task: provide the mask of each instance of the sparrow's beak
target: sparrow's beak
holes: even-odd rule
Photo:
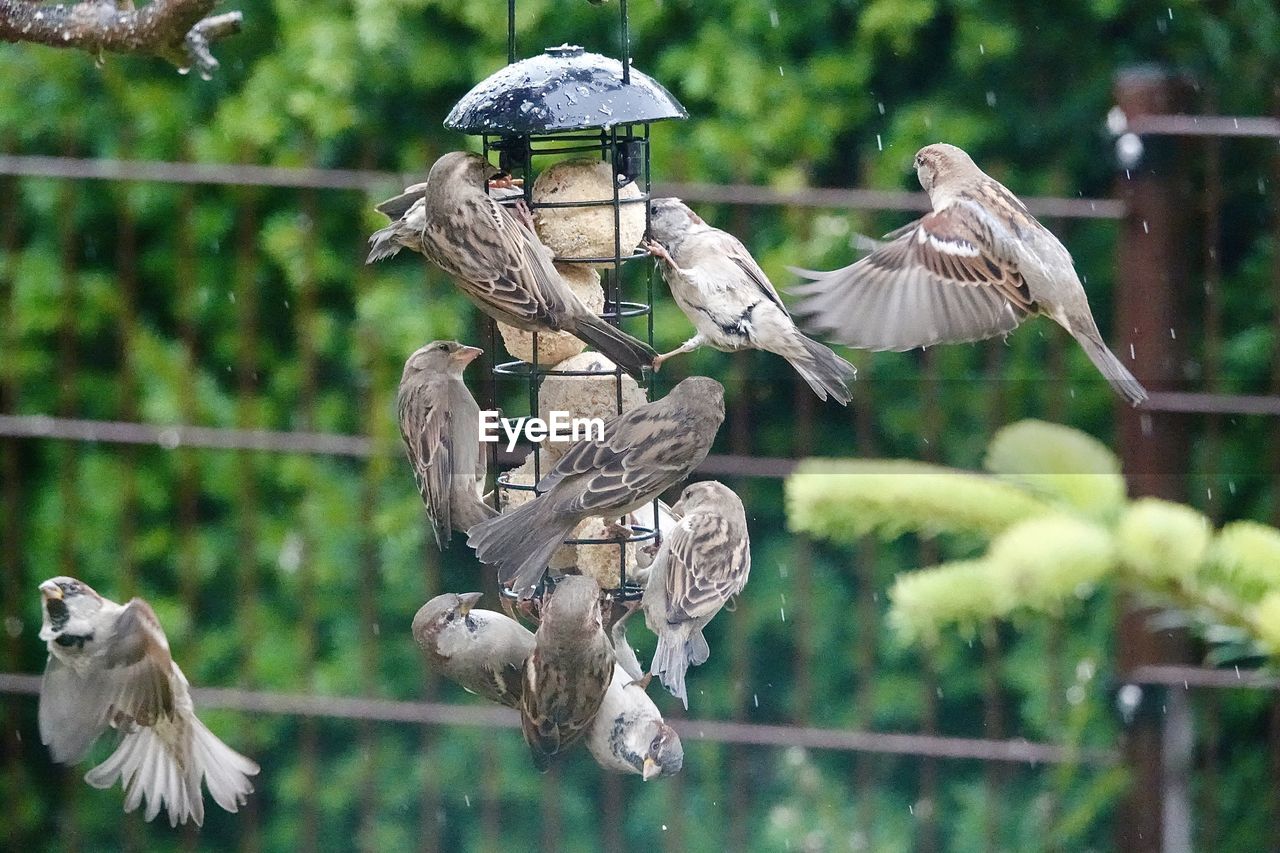
[[[65,597],[62,590],[53,580],[43,582],[39,587],[43,599],[47,601],[51,599],[56,600],[61,600]]]
[[[468,364],[476,358],[483,354],[483,350],[479,348],[470,346],[463,346],[452,355],[451,359],[455,362],[465,365]]]
[[[646,782],[661,775],[661,768],[655,760],[650,757],[646,757],[643,762],[642,775],[642,781]]]
[[[473,592],[469,593],[461,594],[458,597],[461,602],[459,609],[461,615],[466,616],[470,612],[483,596],[483,592]]]

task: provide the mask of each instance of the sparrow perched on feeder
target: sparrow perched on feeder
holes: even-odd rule
[[[608,690],[586,736],[587,747],[601,768],[615,772],[641,775],[645,782],[657,777],[674,775],[682,768],[683,750],[678,734],[664,721],[658,708],[648,696],[643,686],[635,682],[622,666],[616,665]]]
[[[624,369],[638,377],[657,355],[651,348],[593,314],[566,286],[552,264],[552,254],[537,238],[526,208],[519,218],[485,192],[487,185],[511,182],[479,155],[453,151],[436,160],[425,183],[409,187],[401,194],[378,205],[376,209],[391,218],[391,224],[371,235],[367,264],[394,255],[404,246],[421,253],[455,279],[464,294],[486,314],[506,324],[528,332],[568,331],[599,350]]]
[[[650,232],[653,239],[644,245],[657,261],[678,305],[696,328],[697,334],[675,350],[658,356],[653,363],[655,371],[670,357],[708,345],[725,353],[754,348],[780,355],[788,361],[823,401],[829,396],[844,406],[851,398],[846,384],[854,378],[856,369],[825,346],[800,333],[769,279],[739,239],[706,223],[677,198],[653,199]]]
[[[443,550],[449,546],[451,529],[464,533],[477,523],[497,515],[495,509],[483,503],[481,496],[487,472],[487,456],[481,449],[479,438],[479,406],[463,382],[462,375],[464,368],[484,351],[452,341],[436,341],[418,349],[406,360],[397,394],[397,405],[399,426],[419,491],[428,510],[438,547]]]
[[[601,706],[615,668],[612,646],[603,626],[599,586],[591,577],[570,574],[559,581],[542,608],[542,618],[535,637],[535,647],[524,664],[521,706],[522,729],[536,766],[541,770],[547,769],[553,757],[564,751],[584,735]]]
[[[150,821],[166,806],[171,827],[191,819],[199,826],[204,818],[202,779],[218,806],[235,813],[254,789],[249,777],[259,773],[258,765],[218,740],[195,715],[187,680],[171,657],[167,639],[150,605],[136,597],[123,606],[102,597],[89,586],[71,577],[55,577],[41,584],[43,619],[39,637],[47,642],[49,657],[41,684],[38,718],[41,737],[57,763],[78,764],[109,726],[120,733],[119,744],[109,758],[86,773],[85,781],[100,789],[110,788],[120,777],[125,791],[124,812],[132,812],[146,799],[145,819]]]
[[[677,384],[665,397],[605,421],[603,439],[583,440],[569,449],[538,484],[539,497],[471,529],[467,538],[480,561],[497,566],[500,580],[523,598],[532,594],[554,552],[579,522],[589,517],[620,518],[648,503],[666,489],[687,477],[707,454],[724,417],[723,387],[714,379],[693,376]]]
[[[434,597],[419,609],[412,622],[412,635],[433,666],[467,691],[511,708],[520,708],[523,665],[534,647],[534,635],[514,620],[500,613],[474,608],[483,593],[473,592],[463,594],[447,593]]]
[[[1069,252],[1053,234],[1041,225],[1009,190],[980,170],[966,152],[950,144],[934,144],[921,149],[914,158],[918,177],[932,204],[931,213],[885,236],[888,242],[850,266],[829,272],[794,271],[811,280],[793,289],[801,298],[795,309],[810,330],[853,348],[900,351],[943,343],[974,341],[1008,333],[1033,314],[1047,315],[1074,336],[1095,366],[1120,394],[1136,406],[1147,398],[1144,388],[1103,343]]]
[[[652,565],[642,601],[647,626],[659,637],[649,672],[658,675],[664,686],[688,708],[685,677],[688,666],[702,664],[709,658],[709,648],[701,631],[730,599],[746,586],[750,570],[749,539],[743,503],[729,488],[713,480],[688,485],[672,510],[680,519],[671,533],[665,538]]]

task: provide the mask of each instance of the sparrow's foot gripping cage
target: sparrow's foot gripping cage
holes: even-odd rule
[[[485,156],[497,152],[497,165],[511,176],[524,179],[523,199],[534,215],[608,210],[612,212],[612,251],[556,255],[555,264],[599,270],[604,299],[601,317],[653,345],[653,276],[650,264],[628,264],[649,255],[628,237],[624,241],[624,221],[634,218],[638,206],[644,210],[644,234],[648,235],[650,187],[650,124],[661,119],[686,118],[688,113],[660,84],[630,66],[627,1],[619,2],[621,61],[569,45],[547,48],[543,54],[516,61],[515,0],[508,0],[508,65],[478,84],[457,103],[445,120],[446,127],[482,137]],[[527,384],[529,415],[538,417],[540,388],[546,376],[613,381],[614,397],[611,415],[623,412],[630,380],[618,367],[610,373],[561,368],[540,362],[539,334],[533,333],[530,361],[499,359],[497,324],[489,321],[493,379],[488,385],[486,407],[498,409],[497,386],[509,380]],[[610,165],[612,191],[587,200],[551,201],[534,197],[535,178],[549,167],[569,158],[586,158]],[[615,602],[638,599],[643,589],[627,574],[628,548],[657,538],[659,507],[656,500],[644,523],[631,523],[628,537],[565,539],[567,546],[596,546],[617,551],[617,582],[605,590]],[[514,499],[526,499],[549,468],[541,445],[532,446],[532,482],[514,482],[510,471],[498,475],[496,493],[500,508]],[[652,374],[648,374],[638,388],[646,400],[653,400]],[[549,579],[549,572],[535,594],[538,598]],[[494,446],[491,470],[497,470]]]

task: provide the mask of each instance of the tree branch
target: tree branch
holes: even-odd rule
[[[37,43],[50,46],[76,48],[94,52],[130,53],[157,56],[172,62],[184,74],[194,66],[204,79],[209,79],[219,64],[210,51],[211,42],[240,31],[243,16],[238,12],[205,17],[218,0],[153,0],[141,9],[118,9],[114,0],[87,0],[71,5],[51,5],[13,0],[0,0],[0,41]]]

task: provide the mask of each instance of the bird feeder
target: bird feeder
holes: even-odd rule
[[[656,81],[630,66],[627,0],[619,2],[621,60],[565,44],[517,62],[514,0],[508,0],[508,65],[479,83],[456,104],[443,123],[447,128],[482,137],[484,155],[510,176],[523,179],[523,197],[567,284],[607,321],[653,346],[653,277],[651,264],[630,264],[649,255],[639,245],[649,226],[651,122],[687,118],[687,111]],[[592,384],[582,416],[616,415],[653,396],[651,374],[639,383],[597,354],[577,354],[583,347],[574,339],[547,341],[552,335],[501,330],[506,348],[521,357],[508,361],[498,358],[498,324],[490,320],[493,381],[489,382],[487,407],[497,408],[497,384],[515,379],[528,387],[528,416],[545,416],[539,395],[556,406],[571,397],[574,380]],[[638,544],[656,538],[660,511],[656,500],[648,523],[630,523],[627,537],[606,534],[596,519],[589,534],[575,533],[551,565],[561,570],[566,556],[582,573],[594,575],[614,601],[636,600],[643,589],[627,575]],[[542,477],[568,445],[535,444],[524,467],[498,475],[496,491],[500,507],[530,499]],[[602,558],[610,563],[604,572],[581,564],[585,560],[598,564]],[[490,468],[497,470],[496,444]],[[547,586],[546,575],[535,596]]]

